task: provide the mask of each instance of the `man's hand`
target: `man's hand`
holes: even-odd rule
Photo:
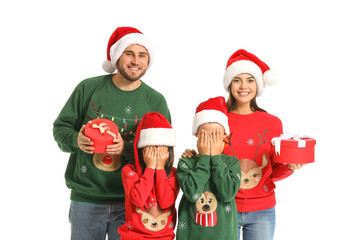
[[[198,154],[194,149],[190,150],[191,149],[186,149],[183,153],[179,159],[184,158],[191,158],[193,156]]]
[[[79,132],[77,139],[77,143],[80,149],[86,153],[93,154],[94,146],[93,148],[93,143],[89,138],[84,135],[85,127],[85,125],[83,125]]]
[[[108,145],[106,149],[107,153],[110,154],[114,155],[118,155],[122,154],[122,153],[124,149],[124,142],[120,134],[119,132],[117,138],[112,141],[116,144],[110,145]]]

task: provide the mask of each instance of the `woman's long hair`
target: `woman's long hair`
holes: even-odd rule
[[[230,83],[229,90],[229,97],[227,101],[227,104],[228,112],[230,112],[236,108],[236,100],[234,96],[233,97],[231,89],[231,85]],[[256,100],[256,95],[250,102],[250,106],[251,110],[255,112],[256,111],[266,112],[266,111],[258,106]]]
[[[166,175],[168,178],[171,174],[173,166],[174,160],[174,148],[172,147],[168,147],[169,154],[169,158],[166,160],[164,168],[166,173]],[[142,149],[138,149],[138,156],[140,165],[142,169],[142,173],[143,173],[146,167],[146,164],[145,164],[142,151],[144,149],[140,148]]]

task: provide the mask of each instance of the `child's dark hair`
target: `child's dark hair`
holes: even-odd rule
[[[166,176],[169,177],[172,171],[174,160],[174,148],[172,147],[168,147],[169,154],[169,158],[166,160],[164,168],[166,173]],[[138,156],[140,167],[141,165],[142,173],[143,173],[146,167],[143,157],[142,148],[140,149],[138,149]]]

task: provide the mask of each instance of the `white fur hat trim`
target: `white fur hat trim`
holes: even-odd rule
[[[148,146],[152,146],[156,145],[163,146],[167,146],[174,147],[176,144],[176,139],[175,130],[171,128],[149,128],[145,129],[141,129],[139,139],[137,144],[137,148],[142,148]]]
[[[235,77],[240,74],[245,73],[251,74],[256,80],[257,84],[257,96],[259,96],[263,93],[264,89],[264,84],[262,71],[260,67],[258,65],[251,61],[245,60],[241,60],[235,62],[228,67],[225,72],[223,79],[223,84],[226,91],[229,92],[231,83],[234,77]]]
[[[224,127],[225,133],[225,134],[229,134],[228,118],[225,114],[220,111],[216,110],[203,110],[197,113],[196,113],[193,119],[193,123],[192,132],[193,135],[196,135],[197,132],[199,127],[203,124],[215,122],[220,124]]]
[[[145,47],[148,52],[149,56],[149,63],[148,67],[150,67],[152,64],[154,56],[153,55],[153,47],[149,40],[142,34],[138,33],[131,33],[124,36],[111,46],[110,51],[111,64],[114,69],[116,69],[116,64],[121,55],[125,49],[129,46],[133,44],[137,44],[142,46]],[[106,71],[104,67],[103,67],[105,71]]]

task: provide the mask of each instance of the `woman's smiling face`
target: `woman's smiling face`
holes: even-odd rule
[[[231,92],[235,99],[237,103],[242,105],[245,104],[249,104],[250,106],[250,101],[255,97],[256,97],[257,88],[257,84],[255,79],[252,75],[245,73],[241,73],[243,74],[240,74],[235,77],[234,78],[231,83]]]

